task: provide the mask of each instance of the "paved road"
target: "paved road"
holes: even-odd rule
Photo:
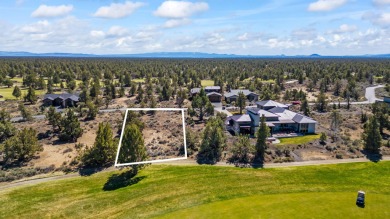
[[[264,168],[278,168],[300,166],[308,166],[317,165],[336,164],[349,163],[368,162],[372,162],[365,158],[359,158],[357,159],[347,159],[327,160],[305,161],[298,162],[280,163],[268,163],[264,165]],[[69,174],[50,177],[30,179],[27,179],[5,184],[0,186],[0,192],[7,189],[14,188],[22,186],[28,186],[46,182],[70,178],[83,177],[78,173],[73,173]],[[196,161],[191,159],[185,160],[180,160],[161,163],[158,165],[166,165],[191,166],[195,166],[200,165]],[[214,166],[228,166],[233,167],[234,165],[223,162],[219,162]],[[101,172],[111,171],[115,170],[115,167],[109,167]],[[386,161],[390,161],[390,156],[385,156],[387,157],[383,157],[381,162]]]

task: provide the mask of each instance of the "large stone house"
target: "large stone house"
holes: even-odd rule
[[[69,107],[75,107],[80,100],[79,96],[76,94],[63,93],[61,94],[46,94],[43,99],[43,105],[46,106],[59,106],[64,108]]]
[[[242,132],[247,133],[248,127],[248,115],[250,122],[250,134],[255,134],[259,127],[262,115],[264,116],[266,121],[267,126],[269,127],[272,135],[290,135],[291,133],[300,134],[311,134],[315,133],[317,122],[311,118],[292,111],[288,110],[288,106],[274,101],[261,101],[257,103],[257,107],[251,108],[247,108],[247,115],[244,117],[232,116],[227,118],[228,123],[234,127],[230,128],[237,134]],[[239,123],[245,118],[245,123]],[[259,108],[260,105],[264,108]]]
[[[224,94],[225,100],[227,103],[236,102],[238,98],[239,93],[241,92],[246,96],[247,100],[252,101],[257,101],[258,99],[258,95],[255,93],[248,90],[242,90],[239,89],[235,90],[230,90],[230,92],[227,92]]]

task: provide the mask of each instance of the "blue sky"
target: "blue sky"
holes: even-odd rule
[[[324,55],[349,55],[390,53],[390,0],[250,0],[246,1],[228,0],[157,1],[95,0],[0,0],[0,51],[59,52],[105,54],[124,54],[158,52],[197,52],[262,55],[276,55],[281,54],[292,55],[317,53]]]

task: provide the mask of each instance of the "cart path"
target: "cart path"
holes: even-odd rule
[[[308,166],[317,165],[340,164],[346,163],[369,162],[373,162],[366,158],[358,158],[354,159],[345,159],[325,160],[303,161],[299,162],[279,163],[266,163],[263,168],[282,168],[287,167]],[[35,185],[40,183],[72,178],[81,177],[88,177],[86,176],[82,176],[78,173],[70,173],[72,174],[67,174],[49,177],[28,179],[24,179],[13,182],[0,185],[0,192],[8,189],[15,188],[23,186],[28,186]],[[195,166],[200,165],[196,161],[191,159],[184,160],[172,161],[161,163],[158,165],[167,165],[188,166]],[[233,167],[235,165],[224,162],[218,162],[213,166],[224,166]],[[390,156],[385,156],[378,162],[390,161]],[[103,172],[112,171],[116,169],[115,167],[111,167],[99,172]]]

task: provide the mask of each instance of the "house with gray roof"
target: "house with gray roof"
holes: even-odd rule
[[[43,105],[46,106],[59,106],[64,108],[69,107],[75,107],[80,100],[79,95],[77,94],[61,93],[63,94],[48,94],[44,95],[43,101]]]
[[[246,123],[240,123],[243,119],[239,116],[245,116],[243,115],[238,115],[228,118],[233,121],[228,124],[235,133],[239,133],[239,131],[243,130],[247,130],[248,120],[250,120],[250,134],[254,135],[258,129],[260,124],[261,119],[264,115],[267,126],[271,129],[270,130],[272,135],[276,134],[279,135],[285,135],[295,133],[296,135],[301,134],[311,134],[315,133],[317,123],[318,122],[311,118],[292,111],[288,110],[288,106],[274,101],[260,101],[258,105],[263,106],[263,108],[255,107],[251,108],[247,108],[246,113],[245,120]],[[239,129],[242,125],[245,129]]]
[[[225,100],[227,103],[234,102],[232,101],[236,102],[238,98],[239,93],[241,92],[246,96],[249,101],[257,101],[258,99],[258,95],[256,93],[252,92],[249,90],[244,90],[238,89],[234,90],[235,89],[231,90],[229,91],[231,92],[227,92],[224,94]]]
[[[203,88],[207,96],[211,102],[221,102],[222,96],[220,93],[221,89],[221,87],[219,86],[207,86]],[[190,91],[191,98],[192,98],[201,92],[201,88],[192,88]]]
[[[245,114],[243,115],[235,115],[228,117],[227,117],[226,121],[227,129],[228,131],[232,131],[236,134],[234,135],[243,134],[251,134],[252,121],[249,115]]]

